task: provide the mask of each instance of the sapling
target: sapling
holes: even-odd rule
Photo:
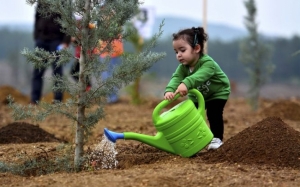
[[[99,121],[105,117],[104,107],[106,103],[106,99],[109,94],[113,92],[118,92],[119,89],[137,79],[155,63],[164,57],[166,53],[155,53],[150,51],[156,44],[158,39],[162,33],[162,23],[157,34],[153,35],[148,45],[144,47],[144,50],[138,53],[122,55],[122,63],[113,69],[113,75],[105,80],[101,80],[101,72],[105,71],[108,67],[109,57],[100,62],[98,57],[102,53],[110,53],[112,49],[112,40],[126,40],[131,34],[130,30],[125,31],[123,26],[137,13],[140,3],[136,0],[35,0],[26,0],[28,4],[33,5],[38,2],[48,6],[40,11],[45,16],[55,13],[61,14],[61,18],[55,21],[63,27],[62,31],[75,38],[76,44],[81,46],[81,52],[79,61],[80,65],[80,69],[78,73],[79,81],[75,82],[65,76],[61,77],[51,77],[50,79],[59,83],[52,88],[53,90],[70,93],[71,98],[64,102],[57,102],[47,103],[42,101],[35,105],[22,106],[13,102],[13,98],[10,98],[10,106],[13,110],[13,116],[15,120],[22,120],[28,118],[32,119],[36,121],[41,121],[50,115],[62,114],[76,123],[74,140],[75,144],[74,165],[77,170],[80,169],[84,153],[83,147],[91,131]],[[57,65],[65,65],[75,58],[71,49],[65,49],[50,53],[38,48],[33,51],[25,48],[21,53],[26,57],[27,61],[33,63],[34,67],[39,68],[47,68],[53,63],[55,58],[59,58]],[[87,81],[87,77],[93,77],[93,84],[91,90],[86,91]],[[77,16],[81,16],[81,21],[79,25],[75,18]],[[107,44],[105,47],[99,47],[103,41]],[[89,28],[90,23],[94,25],[93,29]],[[47,64],[43,61],[47,59]]]

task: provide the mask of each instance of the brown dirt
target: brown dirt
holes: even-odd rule
[[[14,101],[21,104],[28,104],[30,101],[29,97],[23,94],[17,90],[10,86],[6,85],[2,86],[0,86],[0,103],[5,104],[7,104],[8,103],[7,98],[9,95],[14,98]]]
[[[288,119],[298,121],[300,121],[300,112],[299,114],[300,109],[300,105],[297,103],[293,101],[287,100],[278,100],[273,103],[267,108],[262,111],[262,115],[267,116],[276,116],[284,119]]]
[[[29,96],[23,94],[17,90],[10,86],[6,85],[2,86],[0,86],[0,103],[4,104],[4,105],[8,103],[7,97],[10,95],[13,99],[14,97],[14,102],[25,105],[30,103],[30,99]],[[48,93],[43,96],[42,96],[41,100],[45,102],[51,103],[53,99],[53,93]],[[68,93],[64,93],[64,97],[63,101],[65,102],[67,99],[71,97]]]
[[[224,111],[225,129],[225,137],[224,144],[220,149],[213,151],[203,150],[191,158],[185,158],[167,153],[145,144],[136,141],[126,140],[118,140],[116,144],[118,166],[114,169],[103,169],[92,171],[76,173],[70,173],[58,172],[53,174],[31,177],[24,177],[7,173],[0,173],[0,186],[122,186],[283,186],[299,186],[300,178],[300,122],[299,118],[300,110],[300,100],[263,100],[259,112],[252,112],[244,98],[231,98],[228,102]],[[60,116],[51,116],[44,121],[37,125],[29,121],[15,122],[10,118],[10,110],[7,106],[2,104],[0,108],[0,162],[17,162],[21,153],[26,152],[30,158],[40,156],[43,151],[50,156],[62,154],[56,148],[63,141],[73,142],[74,136],[72,123]],[[117,132],[136,132],[155,136],[156,131],[152,123],[152,110],[161,100],[149,97],[146,102],[139,106],[132,105],[129,99],[125,97],[119,103],[112,105],[107,105],[105,109],[107,115],[105,120],[99,122],[92,133],[85,149],[92,149],[99,144],[103,136],[103,131],[105,127]]]

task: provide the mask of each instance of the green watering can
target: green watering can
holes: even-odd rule
[[[136,140],[157,148],[167,152],[185,157],[190,157],[192,156],[204,148],[213,139],[213,135],[205,120],[206,118],[203,95],[196,89],[193,89],[188,92],[193,94],[197,97],[199,106],[196,108],[192,100],[188,99],[178,104],[172,108],[165,112],[161,113],[162,109],[181,96],[178,93],[172,101],[164,100],[157,105],[154,110],[152,116],[153,121],[155,127],[158,132],[155,136],[153,136],[131,132],[116,133],[105,128],[104,133],[109,140],[115,143],[117,139]]]

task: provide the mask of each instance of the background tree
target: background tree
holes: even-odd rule
[[[244,2],[248,14],[245,18],[245,22],[244,22],[249,34],[249,36],[244,39],[241,43],[240,50],[241,48],[240,60],[247,66],[246,70],[250,77],[249,100],[253,110],[257,110],[259,103],[260,90],[267,80],[274,69],[274,65],[270,63],[270,59],[271,51],[270,47],[263,42],[263,38],[260,37],[258,31],[258,25],[256,21],[256,15],[257,11],[256,6],[254,0],[248,0]]]
[[[79,77],[79,81],[75,83],[65,77],[55,77],[49,78],[60,83],[52,89],[70,93],[71,97],[66,103],[57,102],[50,104],[42,102],[37,106],[22,106],[13,104],[12,99],[10,105],[13,109],[13,117],[17,120],[29,118],[39,121],[44,119],[51,114],[61,114],[76,122],[74,163],[75,169],[80,169],[84,153],[83,147],[92,129],[97,123],[97,122],[105,117],[104,107],[106,103],[106,99],[109,94],[113,92],[117,92],[123,86],[128,84],[138,78],[156,62],[163,58],[166,54],[150,52],[150,49],[156,45],[156,41],[162,32],[160,27],[159,33],[153,36],[151,40],[142,52],[131,54],[124,54],[122,57],[122,63],[113,69],[113,76],[103,81],[100,77],[101,73],[108,68],[109,57],[102,63],[99,62],[99,54],[106,52],[111,52],[111,42],[116,39],[120,39],[120,34],[124,40],[131,35],[131,31],[123,31],[123,26],[127,22],[135,15],[139,5],[138,0],[35,0],[27,0],[26,2],[32,5],[38,2],[45,5],[41,12],[45,16],[55,13],[61,14],[61,18],[56,21],[63,26],[63,32],[75,37],[77,44],[81,46],[81,53],[79,61],[80,65]],[[74,56],[72,50],[63,50],[52,53],[47,52],[38,48],[33,51],[25,48],[22,52],[30,63],[31,61],[36,68],[45,68],[51,65],[55,58],[59,57],[58,65],[63,65],[69,62]],[[86,92],[87,81],[87,77],[95,76],[95,83],[90,91]],[[76,24],[76,20],[74,14],[82,17],[81,25]],[[102,48],[98,46],[100,40],[107,43],[106,47]],[[89,28],[89,23],[95,23],[96,27],[90,31]],[[99,52],[96,54],[90,52],[95,50]],[[43,59],[48,59],[47,63],[44,63]]]
[[[129,42],[133,45],[134,51],[134,53],[138,53],[142,51],[144,43],[143,39],[139,34],[137,30],[134,26],[132,22],[131,22],[126,25],[126,29],[132,31],[132,33],[128,38],[128,42]],[[128,89],[132,99],[132,102],[135,104],[139,104],[141,103],[140,90],[139,92],[140,86],[141,77],[138,77]]]
[[[295,52],[291,55],[294,56],[299,55],[300,54],[300,50],[299,50]]]

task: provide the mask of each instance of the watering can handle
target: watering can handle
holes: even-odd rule
[[[154,110],[153,113],[152,118],[153,116],[153,121],[155,121],[159,118],[161,110],[174,101],[180,97],[180,94],[176,94],[174,98],[175,99],[169,100],[164,100],[157,105]],[[198,110],[205,120],[206,113],[205,115],[204,99],[201,93],[196,89],[192,89],[188,92],[191,93],[195,94],[198,100]]]

